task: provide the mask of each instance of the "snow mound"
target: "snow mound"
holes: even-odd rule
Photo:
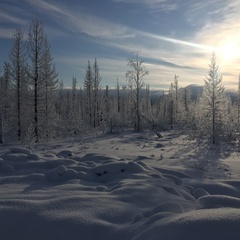
[[[62,165],[45,173],[45,176],[47,180],[54,182],[64,181],[72,179],[76,179],[78,178],[78,174],[75,170],[71,169],[68,169],[66,166]]]
[[[207,209],[197,210],[186,213],[171,215],[167,216],[169,217],[161,218],[152,224],[146,225],[140,225],[138,229],[134,230],[138,233],[130,240],[157,240],[161,239],[168,240],[191,240],[216,239],[220,240],[233,239],[238,239],[239,234],[240,214],[240,209],[224,208],[219,209]]]
[[[14,147],[10,148],[10,153],[20,153],[28,155],[32,154],[31,153],[31,151],[27,149],[19,147]]]
[[[28,158],[31,160],[40,160],[41,158],[42,157],[38,154],[32,153],[28,155]]]
[[[60,151],[57,155],[57,156],[62,157],[69,157],[73,156],[73,152],[70,150],[64,150]]]
[[[208,196],[209,194],[207,191],[201,188],[198,188],[194,190],[193,194],[196,199],[200,199],[199,198],[204,196]]]
[[[159,204],[155,207],[152,210],[152,214],[155,214],[161,212],[166,212],[179,213],[183,213],[184,211],[183,207],[179,204],[175,202],[169,203],[163,203]]]
[[[222,182],[218,181],[200,180],[202,181],[191,179],[184,179],[184,182],[191,186],[195,188],[201,188],[208,192],[211,195],[227,195],[235,197],[240,197],[240,193],[238,188],[232,185],[231,186],[231,182]]]
[[[4,239],[42,240],[65,239],[77,240],[82,239],[88,240],[97,239],[101,240],[108,239],[120,240],[124,239],[133,240],[170,240],[239,239],[240,211],[240,181],[232,179],[218,180],[205,180],[199,171],[186,166],[191,160],[182,158],[170,158],[178,153],[185,153],[180,149],[182,145],[174,146],[174,136],[171,137],[171,141],[164,141],[164,158],[161,162],[154,157],[149,158],[149,156],[159,156],[162,147],[158,141],[151,140],[144,138],[137,138],[135,133],[122,138],[116,137],[96,138],[96,148],[89,145],[89,148],[82,149],[77,141],[73,144],[66,143],[41,145],[33,152],[23,148],[5,146],[0,149],[0,214],[1,236]],[[199,179],[193,179],[195,176],[193,172],[198,174]],[[187,173],[191,174],[192,178]]]
[[[227,207],[236,208],[240,208],[240,200],[239,198],[223,195],[208,195],[206,196],[200,197],[198,200],[202,208],[212,208]]]

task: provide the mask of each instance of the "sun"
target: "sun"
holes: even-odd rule
[[[225,63],[230,63],[234,61],[238,58],[240,57],[240,43],[239,43],[232,41],[228,41],[221,45],[223,46],[219,47],[219,51],[222,61],[227,62]]]

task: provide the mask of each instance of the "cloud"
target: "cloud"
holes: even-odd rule
[[[177,2],[166,0],[111,0],[114,2],[121,3],[119,2],[127,3],[131,3],[144,5],[146,7],[151,10],[154,10],[154,12],[168,12],[176,10],[178,7],[176,3]]]
[[[87,34],[88,36],[101,38],[104,39],[121,39],[130,38],[134,36],[128,29],[128,28],[121,25],[113,23],[109,21],[99,18],[95,16],[88,15],[82,11],[82,12],[71,10],[64,6],[57,5],[51,4],[43,0],[26,0],[34,7],[43,11],[48,11],[54,14],[53,19],[60,24],[66,28],[64,29],[74,32],[78,32]]]
[[[0,28],[0,38],[5,39],[11,39],[13,37],[15,30],[16,29],[11,28],[5,29],[7,28]]]
[[[14,23],[15,24],[26,25],[27,23],[27,21],[23,20],[22,19],[15,16],[11,16],[11,14],[10,13],[6,13],[6,11],[2,12],[1,11],[0,9],[0,22]]]
[[[207,19],[201,28],[195,34],[192,40],[201,44],[214,46],[214,50],[217,56],[217,62],[222,70],[223,73],[228,72],[232,72],[233,75],[237,75],[239,70],[238,66],[240,59],[240,31],[239,33],[240,26],[239,15],[240,9],[240,5],[238,0],[232,0],[230,3],[222,0],[215,0],[216,5],[212,6],[211,10],[211,14],[208,15]],[[226,73],[226,81],[230,80],[230,75]],[[203,7],[206,12],[207,6],[203,2]],[[199,8],[201,5],[199,1]],[[210,53],[209,58],[210,60]]]

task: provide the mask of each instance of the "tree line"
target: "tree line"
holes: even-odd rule
[[[107,86],[103,87],[101,81],[100,69],[96,57],[93,63],[87,62],[83,86],[77,88],[77,79],[72,77],[72,89],[64,89],[63,80],[59,81],[51,53],[47,36],[44,32],[44,26],[41,20],[37,17],[31,20],[27,40],[24,40],[24,33],[18,28],[13,37],[13,42],[8,61],[4,62],[3,72],[0,78],[0,143],[16,141],[27,144],[47,141],[58,138],[69,137],[76,137],[84,133],[99,130],[106,132],[119,131],[130,128],[136,131],[150,129],[156,132],[171,129],[180,129],[193,133],[196,138],[210,141],[213,145],[223,141],[237,141],[239,136],[240,106],[240,76],[238,82],[237,99],[234,101],[226,94],[220,71],[216,61],[216,57],[213,52],[209,65],[209,72],[204,81],[203,93],[199,93],[197,98],[193,98],[190,87],[183,88],[179,87],[179,76],[174,75],[168,91],[164,91],[156,98],[152,98],[150,92],[150,86],[144,82],[149,73],[139,56],[139,52],[133,52],[132,58],[127,60],[127,65],[129,69],[126,73],[126,84],[122,85],[116,80],[115,89],[111,89]]]

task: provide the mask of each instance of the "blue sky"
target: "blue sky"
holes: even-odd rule
[[[145,77],[145,83],[156,89],[167,89],[174,78],[175,73],[179,76],[179,82],[180,86],[195,84],[203,85],[203,80],[208,72],[208,63],[214,50],[217,57],[217,62],[221,70],[226,88],[236,88],[240,69],[240,0],[234,0],[114,0],[0,0],[0,69],[3,66],[3,62],[8,60],[8,54],[11,48],[12,38],[16,28],[21,28],[27,37],[30,21],[37,13],[42,20],[50,43],[52,55],[59,75],[59,79],[63,79],[65,87],[70,87],[73,75],[77,78],[78,86],[82,86],[86,67],[89,59],[93,64],[95,56],[97,58],[102,79],[102,86],[108,85],[114,87],[118,77],[120,84],[126,84],[125,74],[128,69],[126,59],[131,58],[131,51],[139,51],[140,58],[145,61],[145,66],[150,74]]]

